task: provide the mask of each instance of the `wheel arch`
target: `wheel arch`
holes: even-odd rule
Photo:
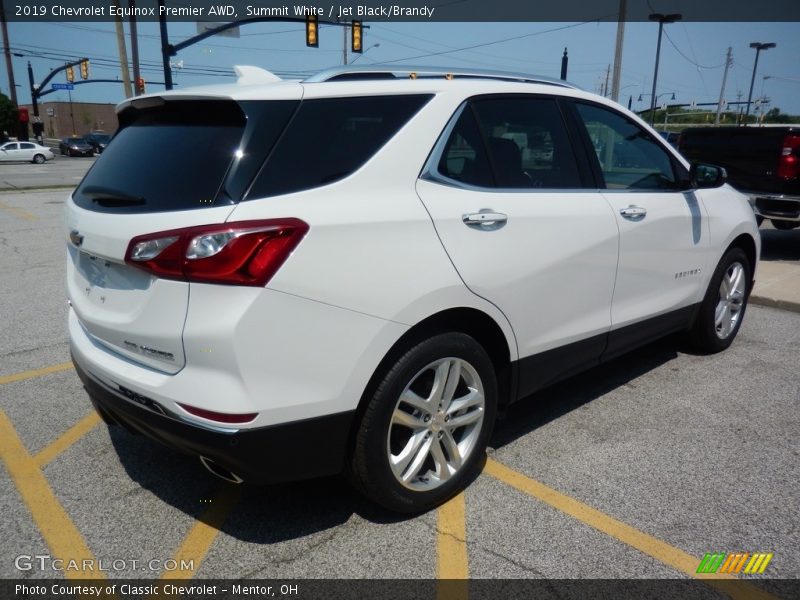
[[[736,237],[728,246],[722,254],[723,257],[727,252],[733,248],[739,248],[744,251],[750,263],[752,277],[754,278],[757,264],[758,254],[756,243],[752,236],[746,233],[743,233]],[[754,280],[750,282],[750,290],[752,290]]]
[[[370,378],[359,400],[349,436],[348,453],[352,451],[354,441],[364,410],[387,368],[399,359],[409,348],[422,341],[437,334],[452,332],[464,333],[474,338],[486,351],[494,365],[498,383],[498,402],[501,407],[506,405],[511,401],[516,385],[516,378],[507,339],[500,326],[492,317],[479,309],[468,307],[460,307],[447,309],[429,316],[416,324],[403,334],[392,346],[378,364]]]

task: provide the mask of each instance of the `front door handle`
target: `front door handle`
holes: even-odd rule
[[[622,217],[631,220],[641,220],[646,216],[647,212],[646,208],[630,205],[629,207],[620,209],[620,213]]]
[[[508,218],[506,214],[494,212],[487,209],[476,213],[464,214],[462,217],[462,221],[468,226],[476,226],[488,229],[497,227],[505,223]]]

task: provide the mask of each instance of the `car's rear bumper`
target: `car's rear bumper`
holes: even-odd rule
[[[121,425],[134,432],[143,434],[176,450],[203,458],[221,467],[243,481],[257,483],[274,483],[332,475],[340,472],[343,468],[354,411],[346,412],[266,427],[239,430],[235,429],[205,427],[183,420],[152,400],[131,392],[128,397],[92,376],[73,356],[76,370],[93,404],[106,422]]]

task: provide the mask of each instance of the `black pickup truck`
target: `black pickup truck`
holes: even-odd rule
[[[725,167],[729,184],[749,196],[757,216],[769,219],[777,229],[792,229],[800,226],[800,126],[752,127],[703,127],[686,129],[681,134],[677,148],[690,161],[714,164]]]

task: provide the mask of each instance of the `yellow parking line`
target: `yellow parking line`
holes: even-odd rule
[[[724,592],[735,600],[776,600],[775,597],[755,586],[727,574],[696,574],[700,559],[611,517],[583,503],[488,458],[484,472],[517,489],[648,555],[661,562],[694,578],[704,579],[707,584]]]
[[[10,206],[0,201],[0,209],[5,210],[13,214],[19,218],[26,220],[32,221],[37,219],[37,217],[31,213],[23,209],[16,207]]]
[[[242,489],[236,485],[225,485],[214,496],[209,507],[191,529],[173,557],[180,569],[164,572],[161,579],[188,579],[192,578],[206,556],[232,508],[239,499]],[[191,560],[195,569],[180,568]]]
[[[55,558],[63,560],[65,565],[71,560],[76,561],[76,569],[64,570],[64,576],[73,579],[106,578],[102,572],[90,570],[83,570],[83,559],[88,559],[92,565],[97,563],[82,536],[56,497],[36,462],[25,449],[12,424],[3,411],[0,411],[0,455],[35,523]]]
[[[3,376],[0,376],[0,385],[11,383],[34,378],[53,373],[68,370],[74,367],[71,361],[37,369],[31,370]]]
[[[45,466],[85,435],[98,424],[101,420],[97,412],[92,411],[57,439],[34,456],[35,463],[41,468]]]
[[[469,575],[466,539],[465,496],[462,492],[440,507],[437,512],[437,578],[441,580],[437,586],[437,600],[466,600],[468,593],[468,581]]]

